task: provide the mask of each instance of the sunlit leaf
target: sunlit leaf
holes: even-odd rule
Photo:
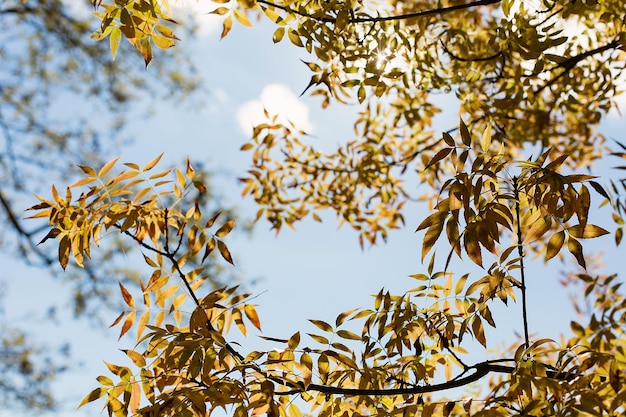
[[[552,258],[558,254],[562,247],[565,240],[565,231],[562,231],[555,233],[551,236],[549,240],[546,248],[545,259],[546,261]]]
[[[235,223],[231,220],[221,226],[215,233],[216,236],[222,238],[228,235],[233,228]]]
[[[123,297],[124,301],[130,308],[134,308],[135,307],[134,300],[132,296],[128,291],[122,284],[122,283],[118,281],[118,284]]]
[[[594,238],[608,234],[609,232],[603,228],[599,226],[591,224],[585,224],[584,228],[580,225],[571,226],[567,228],[568,233],[572,236],[576,238]]]
[[[258,329],[261,330],[261,324],[259,318],[259,317],[254,306],[250,304],[245,304],[244,307],[244,312],[249,321]]]
[[[78,406],[78,408],[79,408],[90,402],[94,401],[100,398],[105,395],[107,391],[105,387],[99,387],[93,390],[82,399]]]

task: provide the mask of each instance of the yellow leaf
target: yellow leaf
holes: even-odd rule
[[[252,28],[253,26],[248,18],[245,13],[238,9],[234,9],[234,16],[237,21],[242,25],[247,27]]]
[[[168,49],[174,46],[175,42],[171,39],[166,37],[154,34],[153,36],[152,34],[152,40],[157,47],[161,49]]]
[[[234,221],[231,220],[224,224],[217,230],[215,234],[216,236],[221,238],[227,236],[233,228],[234,226]]]
[[[564,230],[559,232],[555,233],[550,237],[546,248],[545,261],[551,259],[558,254],[562,247],[565,239],[565,234]]]
[[[312,376],[312,369],[313,365],[311,356],[305,351],[301,356],[299,369],[300,369],[305,385],[309,385],[307,384],[310,383]]]
[[[142,172],[145,172],[150,170],[155,166],[156,166],[161,159],[164,154],[165,153],[162,153],[149,162],[142,168]]]
[[[148,311],[143,312],[138,322],[137,327],[137,339],[138,341],[141,337],[151,316],[150,310],[146,310]]]
[[[340,337],[345,339],[354,340],[362,340],[362,337],[357,334],[347,330],[339,330],[335,333]]]
[[[93,390],[83,398],[78,407],[79,408],[90,402],[94,401],[100,398],[106,394],[107,390],[102,387],[100,387]]]
[[[572,236],[576,238],[593,238],[601,236],[610,233],[602,227],[596,225],[590,224],[586,224],[583,228],[580,224],[578,225],[572,226],[567,229],[568,233]]]
[[[94,168],[87,166],[82,165],[78,165],[78,166],[86,175],[91,176],[95,176],[96,174],[96,172]]]
[[[177,167],[175,170],[175,172],[178,184],[181,186],[179,187],[185,188],[186,184],[186,182],[185,178],[182,173]]]
[[[86,177],[79,180],[78,180],[69,186],[69,188],[73,188],[85,185],[95,181],[96,177],[92,176],[90,177]]]
[[[552,222],[551,217],[544,217],[542,216],[537,218],[537,220],[533,223],[524,240],[522,244],[530,243],[535,241],[541,237],[550,229]]]
[[[274,31],[273,38],[273,42],[276,43],[280,42],[284,37],[285,32],[285,28],[283,27],[279,27]]]
[[[223,26],[221,35],[221,39],[223,39],[229,33],[232,28],[232,18],[231,16],[227,16],[223,21]]]
[[[256,310],[254,306],[250,304],[245,304],[244,307],[244,312],[249,321],[258,329],[261,330],[261,324]]]
[[[153,56],[152,46],[148,37],[141,37],[136,43],[135,41],[135,46],[144,59],[145,65],[147,68],[152,60]]]
[[[295,45],[301,47],[303,46],[303,44],[296,30],[293,29],[289,29],[288,32],[288,36],[291,42]]]
[[[136,311],[131,311],[127,316],[122,326],[118,340],[121,339],[122,336],[127,333],[132,326],[134,322],[136,315]]]
[[[146,364],[145,358],[139,353],[133,350],[129,350],[123,349],[122,352],[124,352],[131,360],[137,367],[144,367]]]
[[[162,25],[156,25],[155,28],[159,33],[165,37],[176,40],[180,40],[179,39],[173,32],[169,27]]]
[[[481,148],[483,152],[487,152],[489,149],[491,142],[492,131],[491,124],[488,124],[484,132],[480,142]]]
[[[311,319],[309,321],[317,327],[322,330],[328,332],[332,332],[333,330],[332,326],[329,324],[321,320]]]
[[[122,35],[121,31],[119,27],[113,27],[110,33],[109,37],[110,47],[112,58],[112,60],[115,60],[116,53],[121,42],[121,35]]]
[[[187,158],[186,174],[187,178],[192,179],[195,177],[195,171],[193,167],[189,158]]]

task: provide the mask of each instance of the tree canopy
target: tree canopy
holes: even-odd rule
[[[60,193],[55,187],[32,208],[34,217],[47,219],[52,227],[45,239],[58,239],[60,265],[82,264],[107,231],[116,231],[140,248],[151,274],[142,279],[139,296],[119,285],[126,308],[115,321],[123,335],[135,328],[137,346],[124,350],[133,367],[106,363],[113,376],[98,376],[100,386],[87,395],[81,405],[103,397],[110,415],[206,415],[220,408],[234,415],[373,415],[474,416],[617,415],[624,414],[626,358],[623,350],[626,303],[618,275],[598,272],[583,249],[585,240],[613,234],[617,246],[622,240],[624,180],[593,176],[598,161],[626,158],[626,146],[618,142],[612,152],[596,127],[613,105],[625,78],[624,59],[626,7],[622,1],[522,1],[492,0],[439,2],[293,1],[238,0],[220,3],[213,13],[223,17],[222,37],[227,36],[235,22],[251,27],[255,17],[265,17],[275,25],[274,42],[285,39],[309,52],[312,75],[305,92],[320,97],[323,108],[331,102],[360,104],[353,137],[331,152],[322,152],[291,124],[272,120],[255,126],[252,139],[241,148],[251,155],[251,168],[242,176],[243,192],[259,204],[258,218],[266,218],[277,231],[309,216],[320,221],[320,212],[329,209],[358,232],[360,246],[386,240],[389,230],[404,227],[407,201],[424,199],[430,210],[416,229],[424,235],[421,256],[424,267],[411,276],[418,284],[400,295],[381,289],[370,306],[340,313],[334,323],[311,318],[318,332],[265,338],[283,348],[253,351],[231,341],[233,327],[245,336],[250,325],[260,329],[262,324],[249,295],[232,288],[212,290],[201,285],[207,276],[203,264],[214,251],[233,263],[226,240],[235,222],[203,211],[196,202],[205,189],[190,161],[184,169],[154,170],[159,157],[141,166],[131,161],[119,170],[114,159],[101,167],[81,166],[84,176]],[[572,301],[581,314],[566,336],[530,337],[527,265],[533,254],[547,263],[562,258],[574,265],[562,279],[583,288],[581,298]],[[132,0],[98,3],[102,25],[96,36],[110,39],[113,51],[124,36],[149,63],[153,58],[152,44],[162,48],[174,45],[167,2]],[[477,362],[467,359],[469,351],[491,347],[484,329],[497,326],[493,306],[518,300],[522,307],[519,341],[508,354]],[[460,123],[442,133],[428,130],[438,109],[432,97],[439,93],[454,94],[459,105]],[[480,380],[484,387],[474,395],[458,398],[448,391]],[[415,195],[409,181],[418,181],[431,189],[426,195]],[[608,211],[613,230],[600,226],[594,216]],[[194,311],[183,316],[183,305]]]
[[[72,268],[71,273],[60,274],[54,262],[55,252],[37,245],[46,226],[23,221],[23,210],[31,201],[33,193],[52,180],[63,181],[76,174],[75,162],[102,164],[115,154],[117,146],[128,141],[128,124],[136,115],[150,110],[149,97],[167,96],[173,99],[191,99],[193,89],[200,91],[202,86],[183,50],[179,48],[175,55],[185,66],[173,72],[162,65],[155,65],[149,75],[142,68],[130,69],[111,63],[109,46],[89,38],[96,24],[86,3],[57,0],[5,0],[0,5],[0,56],[3,64],[0,73],[0,213],[0,246],[4,259],[13,259],[24,265],[40,268],[42,278],[49,274],[71,287],[64,304],[77,315],[98,319],[97,312],[107,305],[114,305],[110,297],[112,285],[117,285],[117,278],[132,282],[128,267],[123,274],[116,274],[109,260],[119,254],[119,247],[111,240],[85,269]],[[10,282],[21,272],[5,266],[0,284],[0,406],[4,409],[49,409],[55,405],[50,390],[50,383],[56,374],[68,368],[67,347],[60,341],[60,346],[38,344],[35,337],[13,320],[5,305],[11,293]],[[126,55],[132,48],[121,48],[120,57]]]

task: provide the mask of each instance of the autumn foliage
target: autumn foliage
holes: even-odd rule
[[[422,269],[411,276],[418,284],[399,295],[381,289],[370,306],[340,313],[333,323],[311,319],[318,332],[265,338],[281,348],[255,352],[231,341],[234,328],[245,337],[251,325],[261,331],[261,323],[250,297],[234,288],[207,289],[203,263],[213,252],[234,263],[225,239],[235,223],[202,211],[190,188],[202,194],[204,187],[191,165],[154,172],[160,156],[143,166],[128,162],[120,172],[116,159],[99,168],[81,166],[85,176],[67,187],[64,198],[53,186],[51,198],[40,197],[32,217],[47,218],[52,228],[44,240],[57,239],[60,264],[83,264],[99,241],[112,232],[122,234],[139,246],[150,271],[136,291],[119,285],[126,308],[113,323],[121,327],[120,337],[134,330],[136,346],[125,351],[133,366],[106,364],[113,376],[98,376],[100,386],[87,395],[81,405],[102,398],[110,415],[177,415],[204,416],[221,409],[234,416],[367,415],[476,416],[623,415],[626,398],[624,338],[626,303],[617,275],[606,276],[589,269],[584,241],[612,233],[592,219],[592,208],[601,204],[612,214],[616,245],[621,244],[624,206],[619,196],[624,184],[579,172],[611,154],[594,127],[612,104],[623,69],[626,10],[622,1],[544,1],[530,8],[525,2],[489,0],[458,2],[389,1],[376,8],[367,1],[279,2],[259,0],[222,3],[214,12],[224,18],[222,36],[227,36],[234,20],[250,27],[251,16],[264,15],[275,24],[274,42],[286,39],[314,55],[307,65],[313,73],[307,91],[328,103],[357,102],[362,107],[354,126],[355,138],[339,146],[335,153],[321,153],[294,126],[273,120],[255,127],[252,140],[241,148],[251,154],[251,169],[242,175],[243,191],[259,204],[258,218],[268,220],[276,230],[328,209],[357,231],[361,246],[387,239],[389,230],[404,227],[405,202],[419,197],[429,202],[429,212],[416,229],[423,235]],[[531,338],[527,318],[529,280],[525,273],[530,255],[540,255],[544,263],[564,258],[577,267],[564,281],[584,287],[580,304],[591,306],[565,337]],[[149,63],[153,53],[145,45],[169,46],[175,35],[162,28],[167,2],[132,0],[102,5],[100,38],[111,37],[113,53],[120,37],[127,37]],[[496,326],[493,304],[511,305],[514,300],[522,305],[520,339],[510,353],[475,363],[467,360],[468,349],[489,349],[485,328]],[[427,131],[438,108],[430,100],[431,93],[453,91],[460,104],[461,119],[457,127],[437,135]],[[472,396],[446,397],[447,391],[481,380],[484,388]],[[432,188],[426,196],[414,196],[402,181],[412,175]],[[563,33],[572,24],[581,32],[575,37]],[[626,156],[623,150],[611,153],[615,161]],[[184,316],[183,305],[193,313]]]

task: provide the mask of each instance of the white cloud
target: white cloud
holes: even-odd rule
[[[249,137],[252,133],[253,126],[268,121],[264,114],[264,108],[268,112],[270,116],[278,115],[278,121],[285,124],[289,122],[293,123],[297,128],[310,133],[313,127],[309,119],[309,109],[289,88],[281,84],[271,84],[264,87],[259,98],[248,101],[239,107],[237,113],[237,117],[241,130]]]

